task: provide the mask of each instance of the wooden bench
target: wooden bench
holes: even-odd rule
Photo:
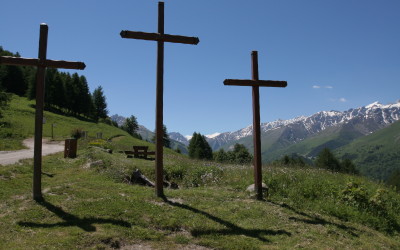
[[[148,159],[147,156],[150,155],[155,155],[155,152],[151,151],[148,151],[149,146],[133,146],[133,151],[124,151],[124,152],[128,157],[132,157],[132,155],[136,158],[141,158]]]

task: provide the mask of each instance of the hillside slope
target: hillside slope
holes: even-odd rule
[[[179,189],[165,189],[166,199],[155,197],[153,188],[130,184],[132,172],[139,168],[150,180],[154,180],[154,161],[127,157],[118,151],[134,144],[154,145],[128,136],[119,136],[120,130],[107,125],[97,124],[45,112],[48,119],[57,120],[60,135],[69,135],[69,129],[81,126],[85,129],[100,129],[111,141],[97,140],[93,138],[79,140],[78,157],[74,159],[64,159],[62,153],[43,157],[43,174],[42,178],[44,202],[32,201],[32,170],[33,160],[24,160],[18,164],[0,167],[0,249],[45,249],[49,248],[66,249],[120,248],[133,249],[246,249],[273,248],[289,249],[298,247],[307,248],[340,248],[363,249],[400,248],[400,195],[390,188],[360,177],[328,172],[320,169],[272,166],[263,166],[264,181],[269,187],[269,200],[255,201],[245,190],[253,181],[253,170],[251,166],[241,165],[228,165],[212,162],[192,160],[171,150],[165,149],[164,172],[166,179],[179,185]],[[14,113],[15,117],[32,116],[32,109],[27,101],[17,99],[22,115]],[[11,128],[18,125],[18,133],[23,134],[24,126],[17,121],[10,118]],[[106,153],[102,148],[115,149],[113,154]],[[30,124],[31,118],[26,118],[25,122]]]
[[[0,150],[14,150],[24,148],[22,144],[23,139],[34,137],[34,118],[35,116],[34,101],[29,101],[25,98],[13,95],[10,103],[8,109],[3,111],[3,118],[0,118],[1,129],[0,130]],[[92,139],[97,138],[97,134],[101,133],[103,139],[106,139],[117,136],[131,137],[128,133],[116,127],[103,123],[97,123],[82,117],[78,118],[71,116],[67,116],[45,111],[44,112],[43,137],[46,138],[51,139],[53,134],[54,140],[63,140],[71,137],[73,130],[79,129],[88,132],[88,139]],[[144,144],[152,146],[153,144],[138,140],[134,142],[140,145]]]
[[[353,159],[358,166],[362,174],[380,180],[386,180],[394,170],[400,170],[400,122],[396,122],[390,126],[364,137],[355,140],[347,145],[339,148],[335,151],[340,157]]]
[[[330,173],[323,170],[286,168],[263,168],[266,174],[264,180],[270,188],[269,201],[255,201],[245,191],[246,186],[252,182],[252,170],[250,166],[215,165],[209,162],[192,161],[183,156],[167,154],[164,173],[181,186],[178,190],[165,189],[166,199],[156,198],[152,188],[127,184],[126,178],[138,167],[149,179],[154,179],[154,162],[141,159],[128,159],[120,153],[109,154],[95,148],[84,148],[81,144],[77,159],[64,159],[61,154],[44,157],[43,166],[47,174],[43,176],[44,202],[33,202],[31,198],[31,172],[32,160],[26,160],[19,164],[0,168],[0,232],[0,249],[19,249],[28,246],[32,249],[54,248],[63,249],[79,248],[174,249],[246,249],[272,248],[289,249],[298,247],[309,248],[339,248],[363,249],[400,248],[400,240],[400,195],[383,186],[367,181],[362,178]],[[377,213],[372,199],[365,208],[360,207],[344,193],[349,185],[358,185],[364,190],[360,197],[381,200],[379,210],[385,213]],[[382,199],[379,190],[386,190]],[[119,143],[116,139],[113,143],[117,148]]]

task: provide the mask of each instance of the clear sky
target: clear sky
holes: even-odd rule
[[[164,120],[169,132],[177,131],[187,136],[195,131],[205,134],[238,130],[252,123],[251,88],[247,87],[223,86],[223,80],[227,78],[240,79],[251,79],[251,50],[257,50],[259,54],[259,70],[260,80],[288,80],[288,88],[260,88],[261,121],[266,122],[278,119],[288,119],[303,115],[309,115],[322,110],[346,110],[353,107],[363,106],[376,101],[386,104],[400,100],[400,0],[335,0],[281,0],[165,0],[165,33],[200,37],[199,45],[165,44],[164,105]],[[77,73],[87,76],[91,91],[101,84],[105,92],[110,115],[117,113],[124,116],[136,115],[140,124],[154,130],[155,117],[156,42],[121,38],[119,34],[121,30],[157,32],[157,0],[121,0],[115,1],[83,0],[44,0],[38,1],[24,0],[12,1],[1,1],[0,30],[0,46],[25,57],[37,57],[39,29],[39,23],[49,24],[48,58],[56,60],[84,61],[88,68]]]

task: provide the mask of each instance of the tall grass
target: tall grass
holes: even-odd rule
[[[322,169],[310,168],[291,168],[279,166],[266,168],[267,173],[264,177],[264,181],[270,187],[270,200],[278,202],[282,202],[301,210],[308,210],[331,215],[346,221],[351,221],[360,223],[388,233],[400,232],[400,195],[390,188],[380,183],[372,182],[363,177],[330,172]]]

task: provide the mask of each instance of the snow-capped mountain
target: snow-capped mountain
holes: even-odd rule
[[[186,146],[190,145],[189,144],[189,140],[191,139],[188,139],[184,136],[181,134],[177,132],[171,132],[169,133],[168,134],[169,138],[173,140],[177,141],[185,145]]]
[[[121,116],[117,114],[113,114],[115,115],[110,116],[110,119],[113,121],[117,122],[118,126],[122,126],[126,119],[126,117]]]
[[[278,120],[261,124],[261,131],[264,133],[270,133],[275,130],[279,130],[280,140],[289,143],[295,143],[303,140],[313,135],[323,131],[329,128],[344,126],[345,125],[355,127],[352,129],[361,135],[366,135],[385,127],[400,119],[400,100],[395,103],[386,105],[375,102],[365,106],[341,112],[339,111],[322,111],[310,116],[302,116],[287,120]],[[225,145],[234,143],[247,137],[252,136],[252,124],[242,129],[232,132],[216,133],[209,135],[205,135],[212,149],[217,150]],[[187,146],[192,136],[184,136],[177,132],[168,133],[170,138]],[[144,134],[152,133],[143,127],[138,130]]]
[[[366,135],[391,124],[396,121],[400,120],[400,99],[397,103],[385,105],[375,102],[366,106],[348,110],[343,112],[337,111],[322,111],[307,117],[303,116],[288,120],[280,120],[264,123],[261,124],[261,131],[264,133],[278,129],[285,129],[284,135],[287,140],[295,142],[303,140],[309,136],[320,132],[330,127],[339,126],[350,123],[356,125],[359,132]],[[215,150],[225,145],[252,135],[252,125],[245,128],[232,132],[225,132],[211,138],[207,137],[211,147]]]

